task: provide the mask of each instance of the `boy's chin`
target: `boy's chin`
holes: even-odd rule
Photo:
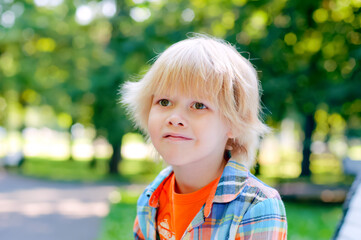
[[[186,166],[195,162],[196,161],[185,157],[177,157],[175,158],[163,158],[165,162],[166,162],[168,166],[169,165],[173,167],[177,167]]]
[[[163,157],[164,161],[169,165],[174,166],[180,166],[185,164],[184,157],[183,158],[181,157]]]

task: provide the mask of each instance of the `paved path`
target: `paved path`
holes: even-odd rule
[[[101,219],[106,216],[109,210],[108,197],[110,192],[114,191],[116,187],[115,184],[88,184],[84,183],[52,182],[29,178],[11,174],[4,172],[0,167],[0,240],[92,240],[97,239],[100,227]]]
[[[360,172],[354,182],[348,194],[345,202],[343,207],[344,213],[343,218],[340,222],[339,227],[333,239],[342,240],[359,240],[361,235],[361,208],[360,204],[361,200],[361,172]]]

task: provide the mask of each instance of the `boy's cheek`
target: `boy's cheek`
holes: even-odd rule
[[[155,109],[152,107],[149,113],[148,120],[148,125],[150,125],[154,123],[154,120],[157,116],[158,115],[156,109]]]

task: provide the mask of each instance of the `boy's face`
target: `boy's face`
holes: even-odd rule
[[[168,95],[155,95],[153,98],[148,120],[148,129],[153,144],[157,150],[167,163],[173,166],[182,166],[197,163],[204,164],[211,164],[215,161],[222,161],[227,140],[231,133],[229,128],[220,114],[218,109],[211,103],[201,99],[196,99],[180,94],[176,94],[171,97]]]

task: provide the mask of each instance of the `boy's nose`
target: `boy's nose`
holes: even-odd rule
[[[186,125],[186,121],[179,116],[175,115],[173,115],[169,117],[168,120],[168,125],[176,126],[185,127]]]

